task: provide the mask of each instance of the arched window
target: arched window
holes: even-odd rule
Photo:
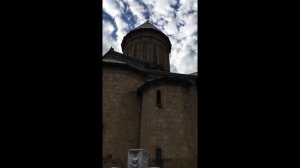
[[[161,98],[161,91],[159,90],[157,91],[156,92],[156,102],[159,107],[163,106],[162,105]]]
[[[158,147],[156,150],[156,166],[161,167],[159,168],[163,168],[162,159],[162,155],[161,148]]]

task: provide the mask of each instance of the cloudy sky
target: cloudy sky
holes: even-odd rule
[[[197,28],[197,0],[103,0],[102,20],[103,26],[103,47],[102,56],[112,47],[117,51],[122,53],[121,44],[123,37],[131,30],[145,22],[148,17],[151,23],[158,28],[169,37],[172,44],[172,49],[170,55],[171,72],[188,74],[190,73],[197,72]]]

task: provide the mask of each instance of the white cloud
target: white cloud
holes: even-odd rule
[[[103,0],[103,10],[111,16],[114,20],[116,24],[118,31],[116,31],[116,39],[117,37],[116,43],[120,45],[115,45],[114,48],[116,51],[120,52],[122,51],[121,47],[121,43],[124,36],[128,33],[129,29],[129,25],[121,18],[122,15],[125,11],[125,6],[122,1],[109,0],[105,0],[104,2]],[[110,42],[110,39],[108,39],[108,40],[104,38],[105,40],[102,41],[109,42]],[[105,23],[103,23],[104,28],[105,27]],[[109,32],[111,34],[112,32],[113,31]]]
[[[116,41],[111,41],[110,37],[103,35],[104,41],[112,42],[111,44],[114,46],[115,50],[121,51],[121,43],[123,38],[128,32],[129,25],[121,19],[122,13],[124,13],[126,3],[129,7],[128,9],[132,12],[137,23],[133,26],[136,27],[145,22],[145,16],[142,14],[149,11],[150,15],[150,21],[164,33],[168,35],[172,44],[172,49],[170,56],[171,71],[181,73],[192,73],[197,71],[197,0],[179,0],[179,7],[177,11],[170,6],[176,4],[176,0],[145,0],[141,1],[148,7],[146,8],[137,1],[135,0],[124,0],[120,1],[112,0],[104,0],[103,5],[104,10],[111,15],[114,19],[116,23],[118,28]],[[112,32],[111,26],[109,30],[107,27],[107,32]],[[105,26],[106,22],[102,24],[105,28]]]
[[[133,25],[136,27],[144,22],[145,20],[143,13],[147,12],[146,11],[146,9],[139,3],[137,2],[139,1],[133,0],[124,0],[129,6],[129,8],[132,13],[136,19],[136,25]]]
[[[113,25],[108,21],[103,20],[102,22],[103,24],[103,43],[102,48],[103,46],[102,55],[104,55],[110,48],[111,47],[115,48],[120,44],[116,44],[118,43],[113,39],[111,35],[114,29]]]
[[[121,10],[119,8],[117,3],[115,2],[117,1],[109,0],[104,0],[103,3],[103,10],[107,13],[113,17],[118,16],[122,15],[121,14]]]

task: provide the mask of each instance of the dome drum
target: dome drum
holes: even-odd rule
[[[170,68],[169,55],[171,51],[171,45],[170,41],[168,37],[153,26],[148,22],[145,22],[146,26],[135,29],[127,34],[124,38],[121,45],[124,54],[150,63],[151,64],[157,64],[161,66],[163,71],[170,71]],[[148,28],[150,27],[154,27],[155,28]]]

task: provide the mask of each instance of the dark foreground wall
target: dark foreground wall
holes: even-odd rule
[[[197,95],[195,86],[186,87],[179,84],[166,84],[162,83],[148,88],[144,90],[142,98],[142,111],[141,134],[141,147],[149,151],[149,166],[162,166],[157,164],[157,159],[159,159],[157,155],[157,150],[161,149],[161,160],[163,168],[173,168],[177,167],[184,168],[189,168],[196,167],[197,151],[197,112],[197,108],[195,104],[197,101]],[[161,94],[161,105],[157,105],[156,99],[158,90]]]
[[[151,81],[146,81],[150,77],[147,74],[116,66],[103,66],[103,97],[102,101],[103,113],[103,167],[110,168],[113,166],[127,168],[127,153],[129,149],[135,149],[142,148],[149,152],[149,166],[163,166],[163,168],[197,168],[197,88],[194,81],[187,82],[187,80],[168,80],[163,78]],[[159,78],[162,76],[151,75],[152,78]],[[158,90],[160,93],[158,104]],[[156,153],[160,150],[160,156]]]
[[[120,70],[119,69],[103,68],[103,100],[102,98],[103,108],[102,112],[103,114],[103,151],[102,153],[105,163],[104,167],[118,166],[119,167],[127,167],[127,155],[128,149],[139,148],[140,124],[140,101],[136,92],[136,88],[141,85],[142,81],[140,76],[130,71]]]

